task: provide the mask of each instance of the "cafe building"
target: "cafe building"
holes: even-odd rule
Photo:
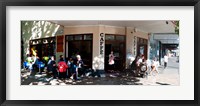
[[[90,68],[97,70],[97,69],[102,70],[108,70],[108,60],[110,52],[113,51],[115,56],[116,56],[115,61],[115,69],[122,70],[129,67],[130,63],[129,57],[136,57],[136,55],[143,54],[147,60],[150,55],[150,38],[152,33],[156,33],[160,31],[164,32],[166,30],[159,29],[161,25],[169,28],[168,32],[173,30],[173,26],[171,25],[166,26],[165,21],[157,21],[159,22],[153,21],[49,21],[63,26],[63,33],[59,34],[52,37],[41,38],[40,45],[33,45],[34,39],[30,40],[30,47],[34,47],[44,52],[42,53],[47,55],[51,54],[56,56],[56,60],[58,60],[60,55],[67,57],[74,57],[79,54],[86,65]],[[153,22],[155,26],[150,26]]]

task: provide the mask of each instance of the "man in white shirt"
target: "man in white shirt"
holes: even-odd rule
[[[164,57],[164,68],[168,67],[167,66],[168,60],[168,56],[166,54]]]

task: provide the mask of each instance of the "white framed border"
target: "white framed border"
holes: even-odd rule
[[[46,6],[48,7],[28,6],[7,6],[6,9],[6,35],[6,52],[7,56],[6,71],[6,94],[7,100],[194,100],[194,7],[192,6],[153,6],[143,7],[145,6],[130,6],[98,7],[92,6],[88,7],[66,6],[55,7]],[[55,86],[20,86],[20,75],[19,77],[20,69],[20,40],[21,35],[20,20],[180,20],[180,86],[143,86],[129,85],[125,86],[113,85],[109,86],[91,85]],[[9,65],[12,64],[12,67]]]

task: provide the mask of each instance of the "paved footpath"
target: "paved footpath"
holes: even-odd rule
[[[168,66],[164,69],[163,65],[159,66],[158,71],[159,69],[159,73],[154,75],[149,76],[146,78],[140,78],[140,81],[138,81],[144,85],[179,85],[180,78],[179,71],[179,63],[175,60],[178,58],[174,57],[170,57],[169,59]]]
[[[158,67],[159,73],[159,74],[152,75],[147,77],[148,78],[134,77],[132,72],[129,71],[125,72],[106,73],[105,76],[106,77],[91,77],[93,76],[84,77],[79,80],[75,81],[71,79],[66,79],[62,80],[56,79],[52,79],[52,77],[47,77],[46,74],[47,73],[37,74],[33,76],[30,76],[30,72],[23,72],[22,70],[21,79],[21,84],[24,85],[179,85],[179,63],[176,62],[176,58],[174,57],[170,58],[169,59],[168,67],[164,69],[162,65]]]

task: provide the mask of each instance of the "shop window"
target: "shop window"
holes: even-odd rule
[[[73,36],[67,36],[66,39],[69,40],[73,40]]]
[[[31,57],[33,55],[33,51],[31,50],[33,50],[37,51],[37,55],[41,58],[45,56],[50,56],[55,55],[55,47],[56,49],[55,44],[55,37],[52,37],[48,38],[44,38],[40,39],[30,40],[30,53]]]
[[[121,41],[125,40],[125,37],[123,36],[116,36],[116,40],[120,40]]]
[[[82,35],[78,35],[74,36],[74,39],[77,40],[82,40]]]
[[[84,40],[92,40],[92,35],[84,35]]]
[[[105,38],[107,40],[115,40],[115,36],[113,35],[106,35]]]

